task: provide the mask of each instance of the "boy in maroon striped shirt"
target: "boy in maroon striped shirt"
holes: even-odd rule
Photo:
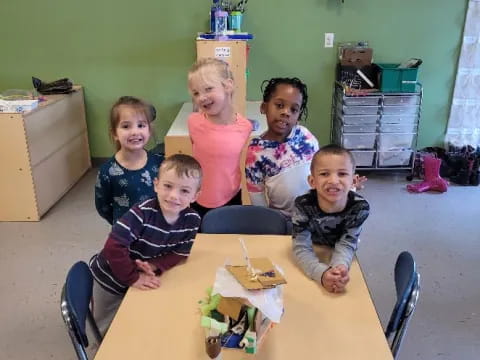
[[[136,204],[115,223],[102,251],[91,258],[90,265],[95,280],[93,289],[94,303],[94,316],[101,332],[105,334],[117,310],[124,295],[130,286],[143,290],[154,289],[160,286],[159,275],[176,265],[186,260],[189,255],[196,234],[200,225],[200,217],[189,205],[196,200],[200,187],[202,172],[199,164],[192,156],[177,154],[165,159],[159,170],[158,178],[154,181],[156,197]]]

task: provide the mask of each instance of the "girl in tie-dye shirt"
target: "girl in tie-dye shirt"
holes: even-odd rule
[[[307,181],[310,170],[310,164],[314,154],[319,149],[318,140],[304,127],[297,122],[307,115],[307,102],[308,98],[306,85],[297,78],[274,78],[263,83],[263,102],[261,106],[261,113],[266,115],[268,130],[260,136],[252,139],[248,148],[246,163],[246,173],[247,187],[253,205],[266,206],[280,211],[290,219],[293,210],[295,198],[308,192],[310,188]]]

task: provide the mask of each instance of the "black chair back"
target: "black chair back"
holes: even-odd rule
[[[65,284],[62,291],[61,300],[61,313],[77,355],[78,359],[84,360],[88,360],[86,349],[89,345],[86,329],[86,322],[89,322],[97,342],[101,342],[102,338],[97,327],[90,310],[90,302],[92,297],[93,277],[87,264],[83,261],[79,261],[72,266],[67,275]]]
[[[234,205],[217,208],[210,211],[203,217],[201,228],[201,232],[215,234],[262,234],[285,235],[289,234],[289,230],[287,220],[280,212],[266,207],[250,205]]]
[[[412,255],[406,251],[398,256],[395,266],[395,284],[397,296],[397,300],[391,315],[385,334],[388,340],[392,335],[391,350],[395,359],[400,348],[401,342],[406,332],[408,323],[417,303],[420,289],[420,276],[416,270],[416,265]]]

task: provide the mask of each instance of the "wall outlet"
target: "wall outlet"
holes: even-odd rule
[[[325,43],[324,47],[327,48],[332,48],[334,43],[334,33],[325,33]]]

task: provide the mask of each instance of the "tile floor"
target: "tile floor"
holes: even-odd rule
[[[371,204],[372,212],[365,226],[358,255],[380,318],[384,327],[395,302],[393,268],[397,255],[403,250],[411,251],[417,262],[422,282],[420,299],[399,356],[399,360],[422,359],[450,359],[472,360],[480,358],[480,268],[477,263],[480,256],[480,187],[466,187],[452,186],[446,194],[410,194],[406,192],[404,174],[371,174],[364,194]],[[37,223],[0,223],[0,273],[5,274],[0,283],[2,311],[0,315],[0,359],[5,360],[45,359],[66,360],[75,359],[74,352],[60,316],[59,301],[62,285],[68,268],[79,259],[86,260],[102,246],[109,227],[96,213],[93,203],[93,188],[96,170],[90,170],[76,186]]]

